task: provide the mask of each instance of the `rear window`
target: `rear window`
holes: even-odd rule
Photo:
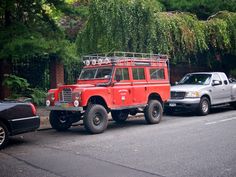
[[[165,79],[164,70],[163,68],[159,69],[161,68],[154,68],[149,70],[150,72],[150,76],[151,80],[160,80]]]
[[[133,68],[132,71],[134,81],[135,80],[144,80],[145,78],[144,68]]]

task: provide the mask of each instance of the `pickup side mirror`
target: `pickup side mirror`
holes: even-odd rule
[[[176,85],[178,85],[180,83],[176,81],[175,84]]]
[[[222,83],[222,81],[217,80],[213,80],[212,85],[213,86],[221,85]]]

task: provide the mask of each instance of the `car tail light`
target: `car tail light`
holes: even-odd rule
[[[35,106],[31,103],[30,104],[32,111],[33,115],[36,115],[36,110]]]

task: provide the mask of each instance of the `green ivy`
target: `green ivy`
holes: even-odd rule
[[[217,53],[224,54],[230,53],[235,54],[236,52],[236,13],[228,12],[226,11],[217,13],[217,14],[204,21],[199,20],[195,15],[189,13],[175,12],[162,12],[162,6],[157,1],[149,0],[146,1],[142,0],[131,1],[133,0],[93,0],[90,4],[90,11],[88,20],[84,28],[78,36],[76,41],[77,47],[79,53],[93,53],[108,52],[117,50],[143,52],[160,53],[169,54],[171,58],[171,63],[184,62],[191,62],[195,63],[199,54],[205,54],[209,58],[213,58]]]

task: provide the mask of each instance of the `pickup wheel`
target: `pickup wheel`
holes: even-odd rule
[[[204,116],[208,114],[210,110],[210,102],[208,98],[206,97],[202,97],[200,101],[199,106],[197,111],[200,116]]]
[[[163,114],[163,108],[161,103],[157,100],[150,100],[148,104],[145,109],[144,113],[146,121],[149,124],[156,124],[160,122],[162,118]]]
[[[112,119],[118,123],[123,123],[127,120],[129,112],[126,110],[120,110],[116,111],[111,111]]]
[[[1,122],[0,123],[0,149],[3,149],[8,142],[9,136],[9,132],[6,126]]]
[[[71,127],[72,123],[70,118],[69,117],[68,113],[65,111],[51,111],[49,117],[49,121],[53,129],[56,129],[58,131],[65,131],[69,129]]]
[[[108,123],[108,115],[106,109],[101,105],[96,104],[92,104],[88,106],[84,116],[84,125],[88,132],[93,133],[91,134],[96,134],[104,132],[104,131],[107,127]]]

